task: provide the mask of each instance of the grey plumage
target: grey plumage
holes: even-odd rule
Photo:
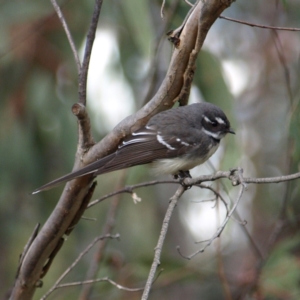
[[[49,189],[59,184],[87,174],[93,173],[94,176],[129,167],[154,162],[154,167],[157,173],[169,173],[175,175],[180,171],[187,171],[195,166],[204,162],[217,150],[220,140],[228,133],[234,133],[230,127],[230,123],[221,109],[214,105],[207,103],[198,103],[169,110],[160,113],[152,117],[149,121],[146,126],[133,133],[122,141],[117,151],[90,164],[78,170],[57,179],[35,190],[33,194],[37,193],[43,190]]]

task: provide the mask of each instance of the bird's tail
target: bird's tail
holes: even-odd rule
[[[32,194],[36,194],[42,191],[47,190],[69,181],[76,178],[81,177],[88,174],[95,173],[97,172],[97,175],[100,174],[99,169],[100,169],[113,158],[114,154],[111,154],[88,165],[78,170],[65,175],[50,182],[36,189],[32,192]]]

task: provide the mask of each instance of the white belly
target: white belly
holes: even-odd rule
[[[217,145],[213,146],[205,156],[205,157],[194,158],[192,159],[188,157],[180,157],[169,159],[163,159],[155,161],[152,164],[153,169],[155,174],[171,174],[173,175],[178,173],[178,171],[187,171],[203,163],[209,159],[216,151],[218,147],[218,143]]]

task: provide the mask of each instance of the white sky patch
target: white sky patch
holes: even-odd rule
[[[210,200],[214,198],[213,193],[205,193],[201,189],[201,197],[190,197],[191,202],[184,213],[186,214],[185,218],[185,222],[188,226],[196,241],[206,240],[211,238],[217,230],[220,225],[223,221],[226,215],[226,211],[222,203],[219,207],[220,215],[218,215],[218,211],[215,206],[215,202],[210,202],[196,203],[202,200]]]
[[[119,63],[119,53],[115,36],[112,31],[104,30],[97,30],[95,41],[91,57],[88,80],[87,86],[88,106],[92,112],[96,117],[96,128],[100,131],[110,131],[116,124],[134,111],[134,97],[131,89],[124,77],[122,69]]]
[[[246,65],[240,61],[232,60],[223,60],[222,63],[223,70],[225,74],[224,78],[227,82],[230,90],[233,95],[236,96],[240,95],[243,92],[247,85],[247,83],[249,79],[249,74],[248,69]]]
[[[194,85],[192,85],[189,101],[189,104],[197,103],[202,102],[204,102],[204,99],[198,87]]]

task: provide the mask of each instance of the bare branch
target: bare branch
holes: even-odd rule
[[[90,59],[93,45],[96,33],[97,26],[100,14],[103,1],[104,0],[96,0],[93,12],[93,14],[87,37],[85,48],[84,57],[83,59],[81,71],[79,77],[79,103],[84,104],[82,105],[86,106],[86,92],[87,78],[89,66]]]
[[[192,179],[194,178],[187,178],[184,180],[184,184],[188,186],[191,185],[199,184],[203,182],[210,181],[214,181],[218,179],[225,178],[229,178],[232,182],[233,186],[239,185],[240,184],[239,177],[236,176],[235,173],[239,168],[235,169],[231,169],[230,171],[217,171],[216,173],[209,175],[205,175]],[[258,184],[279,183],[287,181],[295,180],[300,178],[300,172],[292,174],[275,177],[257,178],[243,178],[243,183],[249,184],[251,183]]]
[[[209,175],[204,175],[194,178],[186,178],[183,183],[187,186],[199,185],[203,182],[211,181],[215,181],[219,179],[226,178],[232,180],[234,187],[240,183],[236,178],[233,173],[234,173],[235,169],[229,171],[218,171],[213,174]],[[89,208],[117,194],[124,193],[132,193],[136,189],[149,186],[160,184],[180,184],[179,180],[156,180],[154,181],[146,182],[134,185],[128,186],[120,190],[113,192],[91,202],[89,204],[87,208]],[[261,184],[278,183],[286,181],[295,180],[300,178],[300,172],[294,174],[283,176],[276,177],[258,178],[244,178],[244,183],[253,184]],[[204,188],[213,189],[207,186],[203,186]],[[225,200],[224,204],[227,202]]]
[[[99,269],[99,266],[102,261],[104,254],[105,248],[108,242],[108,239],[102,239],[99,243],[97,249],[90,262],[90,265],[86,274],[86,280],[90,280],[95,279]],[[117,212],[120,202],[120,194],[117,194],[112,200],[108,211],[106,215],[106,219],[105,223],[103,227],[102,234],[104,236],[111,234],[114,228],[115,224],[115,220]],[[90,294],[92,290],[92,284],[83,286],[79,299],[90,299]],[[123,170],[121,175],[118,180],[114,189],[114,190],[118,190],[124,183],[125,179],[125,175],[127,174],[126,170]]]
[[[77,264],[86,253],[99,241],[105,239],[109,238],[112,239],[117,239],[119,238],[119,234],[114,235],[108,234],[107,235],[101,236],[96,237],[79,255],[69,268],[67,268],[65,272],[61,275],[55,283],[41,299],[42,300],[46,299],[53,291],[59,288],[63,287],[63,285],[59,285],[59,284],[66,276],[66,275],[70,273],[70,272]]]
[[[201,184],[199,185],[195,185],[201,188],[203,188],[207,189],[211,191],[215,194],[216,198],[212,200],[214,201],[218,200],[218,198],[221,200],[225,207],[226,211],[226,215],[228,215],[229,211],[228,206],[228,204],[224,197],[215,189],[210,186],[204,185],[205,184]]]
[[[158,266],[160,265],[160,261],[161,253],[164,242],[167,232],[170,220],[177,203],[179,199],[185,191],[185,187],[181,186],[177,189],[177,190],[173,197],[170,200],[170,202],[164,218],[160,234],[157,245],[155,248],[155,252],[153,261],[147,280],[143,294],[141,299],[144,300],[148,299],[149,294],[152,284],[154,280],[156,271]]]
[[[67,24],[62,12],[59,6],[56,1],[57,0],[50,0],[64,29],[68,39],[70,45],[73,53],[77,68],[78,76],[80,73],[81,69],[81,65],[79,56],[73,39]]]
[[[29,239],[24,248],[19,260],[19,264],[16,277],[18,276],[19,272],[23,262],[24,258],[25,257],[33,242],[37,235],[40,228],[40,223],[38,223],[35,227],[32,234],[31,235]]]
[[[289,31],[300,31],[300,28],[296,28],[282,27],[273,26],[265,25],[261,25],[253,23],[243,21],[227,17],[220,15],[222,16],[219,16],[220,19],[224,19],[230,21],[245,25],[251,26],[252,27],[256,27],[266,29],[278,30]]]
[[[78,123],[78,138],[77,155],[83,155],[89,148],[95,144],[94,140],[91,133],[91,126],[90,119],[86,110],[86,108],[83,104],[79,103],[75,103],[72,107],[72,111],[75,116],[77,117]]]
[[[249,231],[245,225],[247,224],[247,221],[242,219],[237,209],[234,213],[234,215],[238,218],[233,218],[235,217],[231,216],[231,219],[243,226],[241,228],[243,232],[244,232],[248,239],[253,251],[258,258],[262,259],[263,255],[256,243],[252,237]],[[231,202],[233,202],[231,199],[229,192],[225,184],[221,181],[221,184]],[[209,161],[208,162],[208,163],[211,169],[215,172],[216,172],[216,170],[213,164]]]
[[[184,0],[186,3],[192,7],[194,6],[192,3],[187,0]]]
[[[89,203],[88,207],[86,208],[89,208],[111,197],[118,194],[123,193],[127,193],[132,194],[135,189],[144,187],[151,186],[159,184],[168,184],[166,183],[173,184],[179,184],[179,182],[175,180],[157,180],[155,181],[151,181],[129,186],[127,186],[124,188],[106,195]]]
[[[78,282],[75,282],[63,284],[58,285],[57,288],[62,288],[74,286],[89,284],[91,284],[99,282],[103,282],[105,281],[110,283],[116,287],[120,290],[122,290],[130,292],[137,292],[143,290],[143,288],[128,288],[121,285],[117,283],[106,277],[104,278],[95,279],[91,280],[87,280]]]
[[[247,183],[265,184],[272,183],[279,183],[287,181],[295,180],[300,178],[300,172],[292,174],[275,177],[259,178],[244,178],[244,182]]]
[[[217,230],[213,236],[209,239],[204,247],[199,250],[188,256],[184,256],[181,252],[180,250],[180,246],[177,246],[177,249],[180,255],[185,258],[189,260],[196,256],[198,254],[204,252],[206,248],[210,246],[214,240],[220,236],[229,220],[236,209],[241,199],[243,194],[246,187],[242,173],[242,169],[238,169],[238,175],[237,175],[241,184],[241,185],[237,199],[232,208],[226,217],[221,225]],[[199,242],[196,243],[202,243],[203,241]]]

